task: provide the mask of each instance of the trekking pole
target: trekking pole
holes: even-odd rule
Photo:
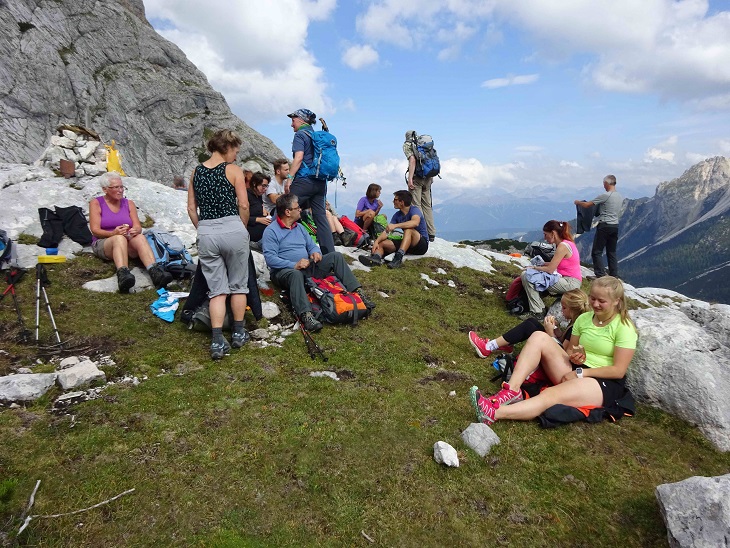
[[[15,284],[18,283],[25,273],[24,269],[12,267],[6,274],[6,279],[8,286],[0,297],[0,303],[4,299],[7,294],[10,293],[12,297],[19,324],[21,329],[20,338],[22,342],[26,342],[31,336],[31,332],[26,327],[21,312],[15,289]]]
[[[36,319],[35,340],[37,344],[39,340],[40,306],[40,295],[42,290],[44,301],[51,321],[55,336],[59,345],[63,345],[53,314],[45,286],[50,284],[45,266],[40,261],[36,266]]]
[[[303,323],[299,318],[298,320],[299,326],[304,338],[310,358],[314,360],[318,355],[322,358],[324,362],[328,362],[328,357],[324,353],[322,349],[312,337],[310,333],[304,328]]]

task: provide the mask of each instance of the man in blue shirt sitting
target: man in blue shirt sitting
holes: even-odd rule
[[[311,268],[310,275],[317,278],[323,278],[331,274],[335,275],[349,292],[358,294],[366,306],[372,310],[376,304],[364,295],[359,282],[352,273],[343,256],[338,252],[333,252],[322,255],[320,248],[316,245],[304,227],[298,222],[301,216],[301,209],[298,198],[294,193],[279,195],[276,201],[277,216],[265,229],[262,241],[265,261],[270,270],[271,278],[277,285],[288,290],[294,312],[307,331],[316,332],[322,329],[322,324],[314,317],[304,283],[305,271]]]
[[[367,266],[377,266],[382,264],[383,258],[391,253],[395,252],[395,257],[388,264],[388,268],[398,268],[402,266],[403,257],[406,253],[414,255],[423,255],[428,251],[429,241],[427,227],[422,211],[412,204],[412,194],[406,190],[399,190],[394,193],[393,203],[396,211],[387,227],[378,237],[373,246],[371,256],[359,256],[360,262]],[[389,237],[397,229],[403,229],[403,239],[393,239]]]

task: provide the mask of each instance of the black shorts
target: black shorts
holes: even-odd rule
[[[603,407],[613,406],[617,400],[619,400],[625,396],[628,390],[625,384],[625,377],[620,379],[608,379],[594,378],[598,383],[603,395]],[[571,364],[574,371],[579,366]],[[586,366],[583,366],[584,369],[590,369]]]
[[[407,251],[406,249],[406,254],[411,255],[424,255],[428,250],[428,239],[421,236],[417,244],[415,245],[411,245]],[[397,250],[399,249],[402,243],[402,239],[400,240],[393,240]]]

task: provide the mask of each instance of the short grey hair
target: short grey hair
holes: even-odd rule
[[[608,175],[604,178],[603,182],[608,184],[612,186],[615,186],[616,184],[616,177],[613,175]]]
[[[122,181],[121,174],[115,171],[111,171],[113,172],[108,172],[104,174],[100,177],[100,185],[102,189],[108,188],[112,182],[112,181],[117,180]]]

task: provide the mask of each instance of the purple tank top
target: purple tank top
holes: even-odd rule
[[[121,199],[119,211],[115,213],[110,209],[103,196],[100,196],[96,198],[99,203],[101,211],[100,228],[103,230],[113,231],[118,226],[125,224],[127,224],[131,227],[133,223],[129,211],[128,199],[124,198]],[[93,236],[93,243],[100,238]]]

